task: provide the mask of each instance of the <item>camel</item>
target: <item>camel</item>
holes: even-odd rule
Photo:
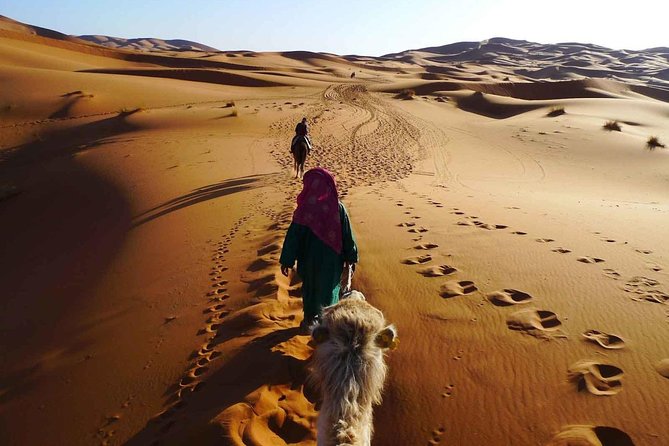
[[[306,158],[309,153],[309,146],[306,140],[302,137],[300,137],[291,148],[291,151],[293,156],[294,162],[295,178],[301,178],[304,173],[304,169]]]
[[[321,392],[322,402],[317,423],[317,446],[370,446],[373,432],[373,405],[380,405],[387,369],[383,354],[389,349],[395,349],[399,342],[396,328],[392,325],[387,325],[382,312],[368,303],[360,292],[352,291],[349,296],[336,304],[324,309],[321,320],[312,328],[312,338],[316,346],[312,359],[312,369],[310,379]]]

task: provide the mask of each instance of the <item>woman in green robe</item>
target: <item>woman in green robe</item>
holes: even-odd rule
[[[294,213],[292,222],[287,232],[280,259],[282,273],[287,276],[297,261],[297,271],[302,280],[302,294],[304,313],[303,327],[309,327],[321,313],[323,308],[337,303],[339,299],[341,277],[345,265],[352,268],[358,260],[357,248],[346,209],[339,200],[334,178],[326,169],[316,168],[305,172],[303,179],[303,189],[297,198],[297,208]]]

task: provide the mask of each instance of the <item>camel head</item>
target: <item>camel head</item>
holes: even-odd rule
[[[390,349],[395,349],[399,342],[396,328],[392,325],[387,325],[383,313],[367,302],[361,292],[353,291],[349,296],[336,304],[324,309],[321,320],[312,329],[312,339],[316,346],[311,365],[311,380],[319,388],[323,402],[319,415],[318,427],[319,445],[331,446],[336,445],[370,445],[373,428],[372,419],[373,406],[380,403],[387,370],[383,354]]]
[[[382,350],[395,350],[399,344],[399,339],[396,327],[392,324],[385,326],[385,320],[381,311],[369,304],[362,293],[354,290],[349,293],[346,298],[334,305],[325,309],[321,321],[312,328],[312,339],[317,346],[331,340],[338,343],[346,343],[360,347],[360,342],[365,341],[369,342],[373,340],[373,345]]]

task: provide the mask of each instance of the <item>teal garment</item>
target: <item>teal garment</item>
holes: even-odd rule
[[[346,209],[340,201],[339,208],[343,237],[343,248],[341,254],[336,253],[332,248],[315,236],[309,227],[292,222],[288,230],[284,242],[280,260],[281,266],[292,267],[297,261],[297,271],[303,282],[302,287],[302,295],[304,311],[306,321],[312,321],[315,316],[321,314],[322,308],[337,303],[339,299],[340,281],[343,270],[344,262],[357,263],[358,259],[357,248]]]

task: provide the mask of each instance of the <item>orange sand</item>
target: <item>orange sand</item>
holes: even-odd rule
[[[663,421],[669,394],[669,306],[668,152],[644,148],[649,135],[669,143],[668,106],[662,82],[591,80],[574,75],[565,83],[536,82],[519,64],[504,67],[483,61],[455,65],[438,50],[409,52],[387,59],[300,53],[142,53],[102,47],[1,19],[0,26],[0,222],[3,238],[0,261],[1,313],[0,444],[24,445],[157,444],[314,445],[317,395],[305,384],[310,348],[297,328],[301,318],[300,282],[282,278],[276,262],[301,182],[292,178],[287,146],[298,118],[310,118],[315,149],[306,166],[322,165],[335,173],[359,243],[361,261],[353,283],[397,325],[403,343],[389,358],[390,372],[383,405],[375,410],[375,445],[568,445],[669,444],[669,424]],[[394,94],[409,87],[417,92],[413,100],[397,100]],[[603,130],[607,120],[619,120],[622,132]],[[564,107],[565,113],[547,117],[552,107]],[[593,58],[593,70],[611,70]]]

